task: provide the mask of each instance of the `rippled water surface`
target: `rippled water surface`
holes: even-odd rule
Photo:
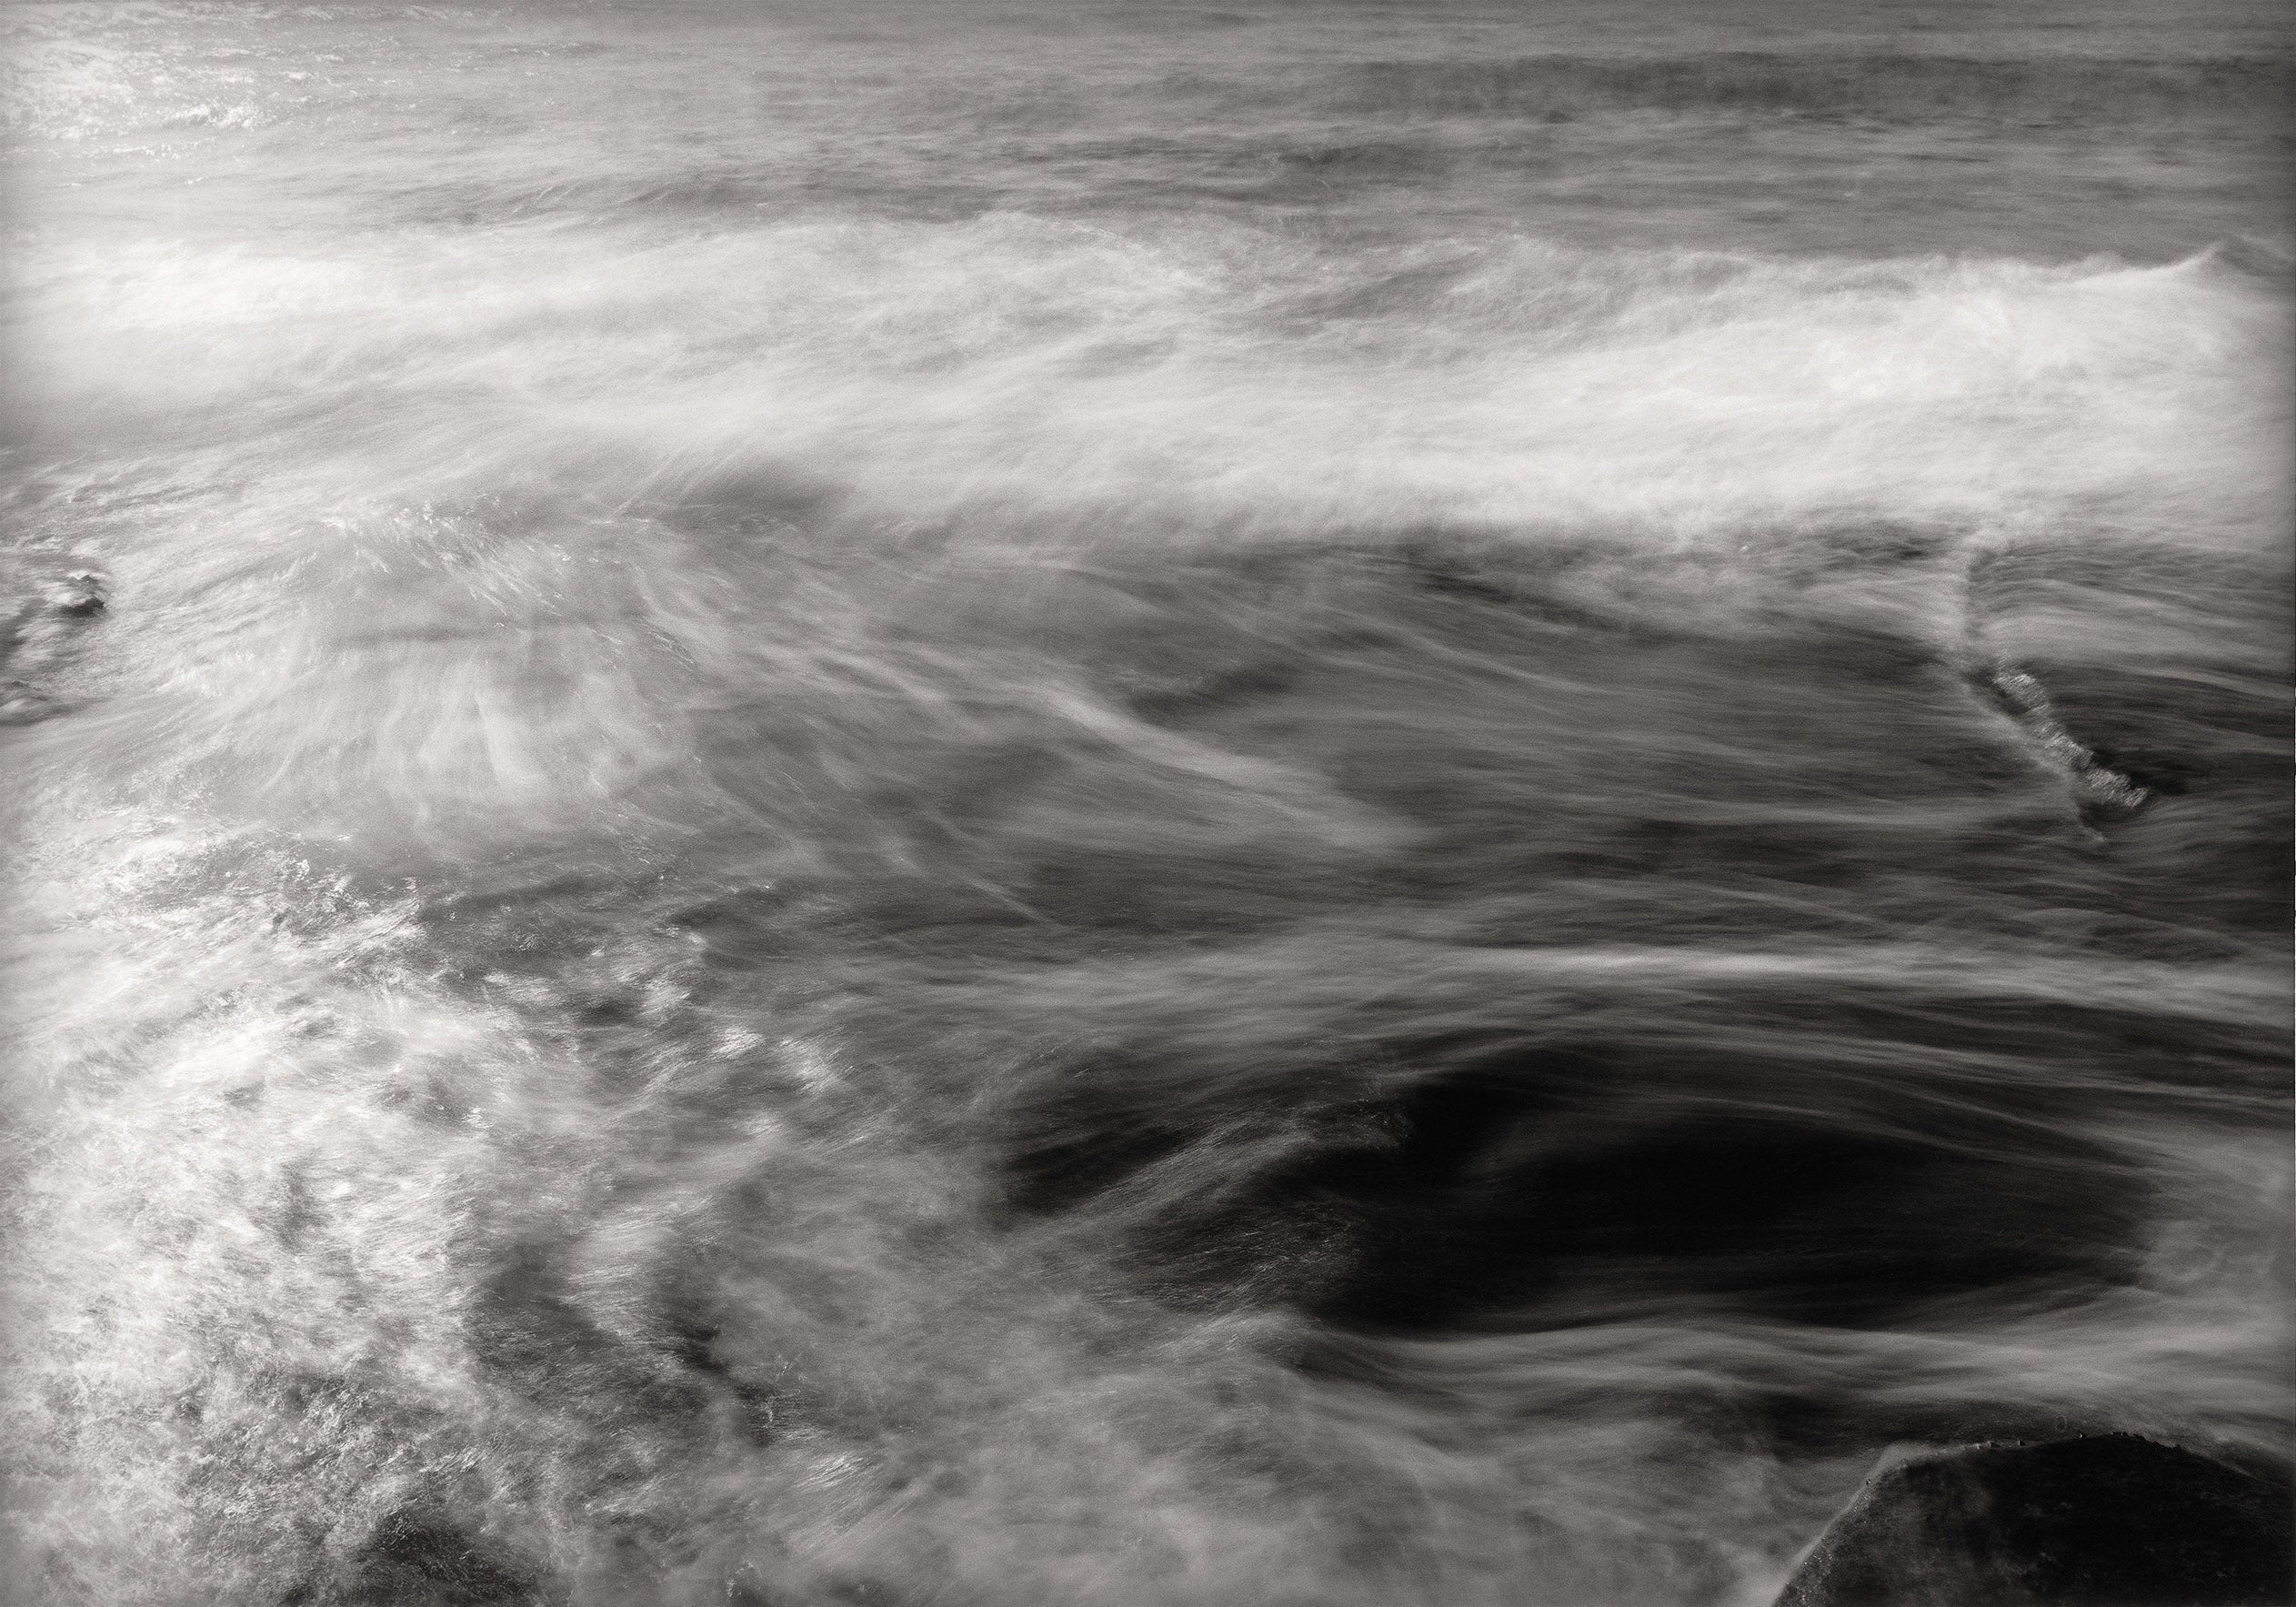
[[[10,1599],[36,1603],[325,1607],[408,1603],[1760,1607],[1845,1495],[1892,1446],[2129,1429],[2257,1466],[2285,1444],[2283,1301],[2272,1281],[2286,1159],[2287,40],[2273,7],[2094,5],[9,5],[10,302],[0,755],[12,849],[5,943]]]

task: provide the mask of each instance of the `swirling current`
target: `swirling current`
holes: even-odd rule
[[[2289,404],[2284,18],[2238,5],[1085,3],[81,0],[8,6],[10,292],[0,749],[10,880],[0,931],[9,1600],[108,1606],[1760,1607],[1871,1468],[1910,1447],[2130,1431],[2259,1470],[2285,1455]]]

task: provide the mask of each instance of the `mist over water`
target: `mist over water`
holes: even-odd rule
[[[524,5],[429,7],[139,1],[8,6],[11,316],[0,757],[11,847],[4,940],[9,1601],[142,1607],[466,1603],[1758,1607],[1868,1471],[1911,1446],[2129,1430],[2254,1468],[2286,1451],[2287,52],[2272,11],[2148,5]]]

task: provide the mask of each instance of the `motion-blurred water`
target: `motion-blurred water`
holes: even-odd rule
[[[15,850],[6,925],[12,1598],[28,1603],[1297,1603],[1761,1604],[1844,1494],[1892,1444],[2131,1428],[2238,1461],[2278,1455],[2287,1401],[2272,1260],[2285,1195],[2286,45],[2273,9],[2121,5],[541,4],[434,7],[131,1],[9,6],[12,314],[1,755]]]

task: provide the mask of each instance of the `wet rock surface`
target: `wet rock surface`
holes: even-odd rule
[[[2285,1482],[2136,1436],[2108,1435],[2036,1444],[1980,1446],[1903,1462],[1875,1475],[1807,1556],[1778,1600],[1777,1607],[2281,1607],[2293,1597],[2290,1491]]]
[[[56,687],[85,636],[85,628],[102,618],[108,608],[110,588],[106,576],[87,567],[62,567],[55,554],[28,558],[18,557],[0,567],[0,728],[32,725],[66,710],[75,700],[59,694]]]

